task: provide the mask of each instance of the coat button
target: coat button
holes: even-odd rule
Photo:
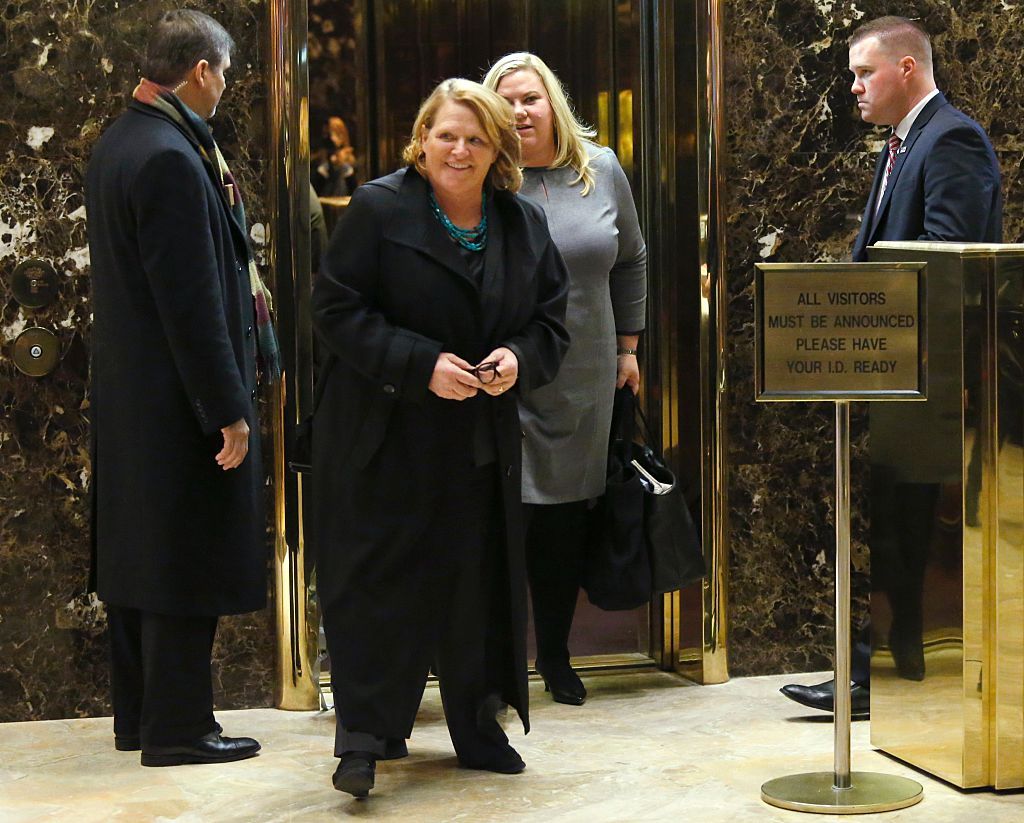
[[[509,465],[506,470],[506,476],[508,477],[512,477],[513,473],[513,466]]]
[[[254,400],[256,399],[257,392],[254,388],[251,392],[251,399]]]
[[[248,326],[246,330],[246,338],[251,338],[253,331],[253,330],[252,326]]]
[[[384,384],[383,389],[384,393],[391,395],[395,394],[397,388],[393,384],[387,383],[389,384]]]

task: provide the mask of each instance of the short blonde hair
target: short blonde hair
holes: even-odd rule
[[[582,123],[573,111],[562,84],[542,59],[530,52],[517,52],[506,55],[495,62],[488,71],[483,81],[486,87],[496,92],[502,78],[517,71],[526,70],[534,72],[544,85],[553,114],[555,153],[554,168],[571,167],[578,174],[572,185],[582,181],[583,185],[581,195],[586,196],[593,188],[595,181],[586,144],[593,144],[596,130]]]
[[[422,133],[431,128],[439,110],[446,101],[454,101],[466,106],[474,113],[488,139],[497,151],[497,156],[488,173],[488,180],[494,188],[517,192],[523,180],[520,165],[520,142],[515,130],[513,109],[504,98],[480,84],[463,78],[450,78],[441,82],[422,103],[413,126],[411,137],[402,154],[403,160],[416,168],[422,176],[426,177]]]

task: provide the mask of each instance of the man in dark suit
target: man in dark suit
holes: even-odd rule
[[[917,23],[902,17],[882,17],[860,26],[849,40],[849,66],[854,78],[851,89],[863,121],[892,128],[878,159],[874,180],[853,250],[853,261],[866,261],[868,245],[881,241],[909,241],[1002,242],[1002,201],[999,166],[983,127],[948,103],[934,82],[931,45],[927,32]],[[923,568],[937,497],[937,485],[915,483],[893,489],[899,500],[902,535],[897,536]],[[919,624],[917,630],[905,627],[915,619],[896,621],[903,610],[893,602],[894,624],[890,640],[899,675],[918,680],[924,677]],[[853,713],[864,716],[869,712],[870,643],[868,630],[863,631],[855,644],[851,664]],[[834,682],[830,681],[812,686],[786,685],[782,693],[805,706],[831,711],[834,707]]]
[[[233,41],[220,24],[197,11],[180,11],[163,14],[152,32],[141,81],[128,108],[98,140],[87,171],[86,191],[94,315],[91,364],[93,584],[107,608],[110,632],[115,748],[140,752],[145,766],[222,762],[250,757],[260,749],[255,739],[222,737],[213,713],[211,654],[218,617],[264,607],[266,557],[255,383],[257,353],[255,308],[265,296],[253,271],[237,189],[204,122],[213,115],[225,87]]]

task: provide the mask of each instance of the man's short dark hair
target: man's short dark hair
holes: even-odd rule
[[[176,84],[201,60],[206,60],[214,69],[223,66],[234,50],[235,44],[228,32],[215,20],[202,12],[191,10],[171,10],[160,17],[149,41],[143,66],[143,76],[156,83],[167,86]]]
[[[895,16],[883,16],[863,24],[854,31],[848,42],[850,48],[869,37],[875,37],[887,53],[898,58],[909,55],[922,65],[930,68],[932,64],[932,52],[929,34],[920,23],[903,17]]]

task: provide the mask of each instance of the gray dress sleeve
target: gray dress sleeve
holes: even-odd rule
[[[618,232],[618,255],[608,278],[616,331],[620,333],[634,333],[642,331],[646,324],[647,272],[647,254],[646,247],[639,225],[637,212],[627,178],[616,157],[609,151],[609,171],[614,182],[614,189],[617,208],[615,225]]]

